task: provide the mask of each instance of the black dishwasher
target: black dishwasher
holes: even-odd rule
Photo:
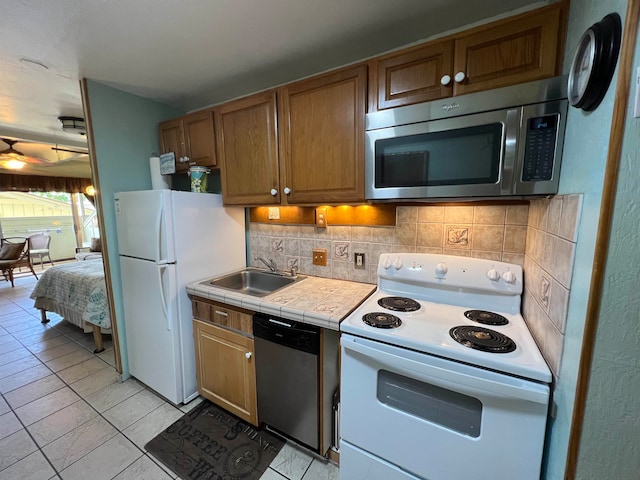
[[[257,386],[258,420],[317,451],[319,447],[319,370],[318,359],[320,344],[320,328],[310,325],[256,312],[253,317],[253,327]]]

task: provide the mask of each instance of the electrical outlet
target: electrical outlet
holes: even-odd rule
[[[318,248],[317,249],[313,249],[312,253],[313,255],[313,259],[312,263],[315,265],[322,266],[326,266],[327,264],[327,249]]]
[[[365,254],[363,253],[354,253],[354,268],[357,269],[364,269],[366,268],[365,263]]]
[[[327,208],[316,208],[315,211],[315,221],[316,227],[322,228],[326,228],[327,226]]]

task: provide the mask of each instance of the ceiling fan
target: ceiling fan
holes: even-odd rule
[[[57,145],[50,148],[58,153],[54,158],[44,158],[46,156],[28,155],[14,148],[14,145],[20,142],[34,147],[37,144],[29,144],[29,142],[22,142],[18,140],[13,140],[5,138],[0,138],[8,147],[0,152],[0,165],[8,169],[19,170],[23,168],[26,164],[30,164],[47,167],[74,160],[78,160],[88,155],[86,151],[74,150],[66,148],[59,148]],[[76,155],[67,156],[58,152],[72,153]],[[37,145],[42,153],[43,145]]]

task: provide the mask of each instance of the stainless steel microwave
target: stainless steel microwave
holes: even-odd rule
[[[395,108],[366,114],[365,162],[366,198],[373,200],[390,200],[411,199],[415,200],[448,199],[462,200],[507,197],[523,198],[557,193],[567,111],[566,76],[414,105]]]

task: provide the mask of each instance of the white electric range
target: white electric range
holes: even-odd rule
[[[539,479],[550,392],[551,374],[520,313],[523,276],[521,266],[476,258],[428,254],[388,253],[379,257],[377,290],[342,322],[341,405],[340,431],[341,479],[394,480],[419,478],[432,480],[465,478]]]

